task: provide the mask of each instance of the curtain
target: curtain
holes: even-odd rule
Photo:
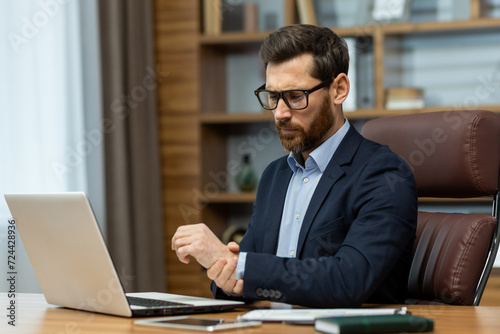
[[[101,198],[92,196],[103,191],[102,183],[89,188],[89,179],[95,179],[100,167],[99,160],[102,155],[102,143],[91,139],[89,134],[99,130],[89,119],[93,117],[100,118],[101,108],[88,102],[98,98],[94,90],[100,90],[100,79],[91,76],[99,71],[98,38],[91,28],[97,23],[97,9],[94,1],[50,1],[25,0],[23,1],[0,1],[0,34],[3,38],[0,43],[0,100],[2,104],[0,114],[0,246],[5,237],[7,221],[11,216],[3,197],[3,193],[18,192],[38,193],[49,192],[84,191],[88,193],[99,220],[103,224]],[[39,287],[19,237],[16,256],[19,271],[18,292],[40,292]]]
[[[164,265],[164,236],[163,229],[158,129],[156,98],[156,88],[162,77],[156,70],[154,55],[154,39],[152,2],[141,0],[108,0],[99,2],[103,95],[103,124],[106,124],[105,141],[107,232],[108,247],[126,291],[166,291],[166,285]]]

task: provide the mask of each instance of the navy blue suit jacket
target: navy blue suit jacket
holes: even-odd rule
[[[417,216],[417,193],[414,179],[407,164],[387,147],[365,139],[351,126],[325,170],[308,207],[300,232],[296,258],[281,258],[276,256],[280,225],[287,189],[292,172],[284,156],[269,165],[262,175],[254,205],[253,215],[247,231],[240,245],[240,251],[248,252],[245,269],[243,298],[251,300],[269,300],[314,307],[356,307],[365,302],[382,303],[403,303],[406,297],[409,270],[411,263]],[[228,298],[212,281],[212,291],[217,298]]]

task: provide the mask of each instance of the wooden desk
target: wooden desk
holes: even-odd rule
[[[81,333],[166,333],[167,329],[138,326],[133,324],[134,319],[124,318],[104,315],[55,307],[46,303],[42,295],[38,294],[18,294],[16,302],[16,327],[8,325],[9,320],[6,316],[9,301],[5,293],[0,293],[0,333],[74,334]],[[409,310],[414,314],[434,319],[435,327],[434,333],[438,334],[445,333],[455,334],[466,333],[500,333],[500,307],[444,306],[408,306]],[[227,331],[223,333],[317,333],[312,326],[287,325],[279,323],[265,323],[260,327]],[[217,317],[229,319],[234,319],[239,315],[247,312],[251,309],[268,307],[269,303],[258,303],[258,304],[239,309],[232,312],[213,314],[197,315],[207,317]],[[168,329],[168,333],[191,333],[191,331],[181,330],[177,331]],[[203,333],[194,330],[193,333]],[[387,307],[398,307],[393,305]]]

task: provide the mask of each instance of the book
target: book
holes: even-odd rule
[[[203,5],[204,29],[204,33],[208,35],[220,35],[222,28],[222,0],[204,0]]]
[[[230,32],[243,31],[244,27],[243,21],[244,19],[244,8],[243,4],[238,4],[228,3],[227,1],[223,1],[223,13],[224,13],[222,21],[222,32]]]
[[[410,87],[392,87],[387,89],[387,94],[388,98],[400,98],[413,99],[421,97],[423,94],[423,90],[418,88]]]
[[[320,318],[315,321],[315,329],[322,332],[334,334],[353,333],[389,333],[412,332],[428,332],[433,331],[433,320],[427,318],[416,316],[409,314],[403,315],[384,315],[362,316]]]
[[[385,0],[373,0],[373,6],[372,15],[373,19],[387,23],[391,21],[408,21],[410,15],[411,5],[411,0],[393,0],[389,1]]]
[[[259,11],[258,4],[256,3],[245,3],[243,7],[243,30],[246,32],[255,32],[259,30]]]
[[[392,101],[388,101],[386,105],[386,109],[391,110],[399,110],[418,109],[422,109],[425,105],[424,101],[422,100],[394,100]]]
[[[422,89],[409,87],[395,87],[391,88],[388,88],[386,92],[386,108],[391,110],[398,109],[420,109],[425,106],[425,102],[424,93]]]
[[[317,23],[316,15],[315,13],[313,0],[296,0],[298,11],[300,23],[305,24],[309,24],[316,25]]]

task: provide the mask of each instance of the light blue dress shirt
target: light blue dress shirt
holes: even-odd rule
[[[305,162],[305,166],[300,165],[291,152],[287,159],[288,163],[293,172],[288,188],[285,200],[280,229],[277,252],[276,255],[280,257],[295,257],[299,235],[303,220],[311,199],[318,183],[322,176],[324,171],[350,126],[346,118],[344,125],[333,135],[311,153]],[[246,252],[240,252],[236,272],[236,278],[241,280],[244,276],[244,271],[246,260]]]

